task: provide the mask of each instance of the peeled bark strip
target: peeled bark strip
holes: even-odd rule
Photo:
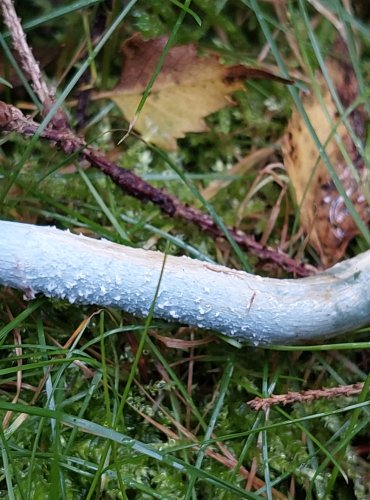
[[[154,317],[214,330],[254,345],[288,344],[319,340],[370,324],[370,250],[319,274],[307,278],[281,280],[261,277],[184,257],[167,257],[160,287],[154,310]],[[0,284],[24,290],[26,298],[32,298],[38,293],[79,303],[115,307],[138,316],[146,316],[152,304],[164,259],[163,253],[132,248],[105,241],[91,239],[53,228],[0,221]]]

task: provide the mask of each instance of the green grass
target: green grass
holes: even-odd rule
[[[0,497],[12,499],[56,498],[187,499],[282,498],[363,499],[369,497],[369,354],[368,327],[322,345],[288,346],[255,349],[206,332],[148,318],[140,320],[118,310],[100,310],[42,298],[27,303],[19,292],[4,288],[0,290],[0,408],[1,428]],[[253,256],[244,254],[229,237],[226,226],[237,225],[258,239],[268,233],[268,244],[277,248],[285,231],[289,254],[298,256],[304,244],[303,237],[295,239],[299,217],[287,190],[272,228],[267,224],[287,181],[285,173],[278,172],[279,184],[254,166],[244,175],[228,176],[227,169],[252,151],[274,145],[270,163],[282,162],[278,144],[294,105],[301,111],[308,127],[299,90],[310,85],[315,91],[315,70],[325,71],[325,58],[337,33],[330,21],[303,0],[283,4],[289,19],[282,24],[272,3],[249,0],[215,0],[127,2],[124,9],[114,0],[112,13],[99,1],[66,2],[57,9],[50,0],[39,0],[31,10],[21,1],[19,8],[31,47],[58,47],[58,56],[44,68],[49,84],[58,85],[57,102],[39,128],[46,128],[58,106],[64,104],[73,125],[77,120],[72,102],[80,77],[89,66],[97,73],[95,87],[103,90],[114,85],[120,74],[119,44],[137,30],[149,38],[171,33],[178,43],[198,42],[201,48],[216,48],[227,62],[254,62],[267,42],[271,46],[266,61],[283,75],[300,68],[286,37],[292,35],[307,69],[306,80],[288,88],[272,82],[254,82],[235,95],[236,106],[222,110],[207,119],[210,129],[206,134],[189,134],[170,155],[147,145],[133,133],[118,147],[127,125],[117,109],[105,101],[92,101],[83,133],[88,141],[114,157],[115,161],[188,203],[210,213],[232,244],[220,243],[190,225],[163,216],[157,208],[126,196],[97,170],[80,168],[75,155],[68,157],[36,137],[27,140],[13,134],[0,136],[0,218],[41,224],[53,224],[135,247],[152,247],[173,255],[186,255],[270,276],[282,275],[281,271],[262,267]],[[360,1],[350,13],[339,0],[320,2],[336,17],[347,34],[350,58],[359,83],[359,101],[368,106],[370,31]],[[246,403],[254,397],[360,382],[365,384],[360,396],[271,408],[267,413],[254,413]],[[0,99],[16,105],[33,104],[35,110],[39,102],[14,59],[10,58],[1,77],[9,82],[12,68],[20,75],[19,83],[3,89]],[[348,246],[347,258],[369,247],[369,229],[356,217],[360,235]],[[200,192],[213,179],[232,180],[208,203]],[[91,46],[94,21],[105,12],[107,21],[100,40]],[[329,158],[323,153],[323,159],[338,189],[344,191]],[[65,73],[77,46],[86,43],[80,60]],[[9,56],[10,38],[4,30],[0,44]],[[314,264],[319,261],[316,254],[308,248],[303,258]],[[339,109],[343,121],[348,120],[348,109]],[[330,75],[324,75],[335,96]],[[344,195],[349,212],[353,211],[350,200]],[[166,338],[179,340],[173,348]],[[361,59],[355,48],[361,44]]]

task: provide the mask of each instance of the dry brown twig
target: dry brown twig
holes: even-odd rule
[[[284,405],[300,402],[310,402],[321,398],[330,399],[342,396],[346,397],[358,394],[363,390],[363,382],[354,384],[330,388],[310,390],[299,392],[289,392],[286,394],[276,395],[266,398],[257,397],[247,403],[252,409],[257,411],[262,410],[266,410],[273,405]]]
[[[47,128],[39,136],[54,143],[67,154],[76,153],[85,159],[93,166],[97,168],[108,176],[123,190],[128,194],[143,201],[150,201],[158,206],[165,214],[194,223],[202,230],[217,238],[225,237],[223,232],[209,215],[181,203],[178,199],[167,193],[150,185],[132,172],[121,167],[107,159],[107,157],[86,144],[84,140],[73,134],[70,129],[56,130]],[[263,260],[274,263],[283,269],[298,276],[306,276],[316,273],[316,268],[297,261],[281,251],[264,246],[239,229],[228,228],[230,234],[238,244]],[[0,128],[5,131],[13,131],[26,136],[33,136],[38,130],[39,124],[27,117],[17,108],[0,101]]]
[[[84,140],[74,135],[69,129],[57,130],[47,128],[39,136],[54,143],[67,154],[76,153],[107,175],[126,193],[143,201],[150,201],[158,206],[165,214],[194,223],[202,230],[217,238],[223,238],[224,234],[214,221],[211,216],[189,206],[182,204],[179,200],[167,193],[150,185],[132,172],[121,167],[107,159],[107,157],[86,144]],[[230,234],[238,244],[263,260],[273,263],[281,268],[298,276],[307,276],[313,274],[317,271],[314,267],[297,261],[281,251],[264,246],[239,229],[227,228]],[[39,124],[27,117],[17,108],[0,101],[0,128],[5,131],[13,131],[26,136],[32,136],[38,132]]]
[[[31,49],[28,44],[27,40],[20,21],[15,10],[12,0],[0,0],[4,22],[11,34],[14,48],[20,57],[21,64],[25,72],[31,79],[34,90],[39,98],[43,108],[43,115],[46,116],[54,104],[54,96],[48,87],[42,76],[38,62],[35,59]],[[51,120],[52,126],[56,129],[62,129],[68,126],[66,117],[63,111],[58,109]]]
[[[130,171],[125,169],[110,161],[103,154],[86,144],[84,140],[74,134],[68,126],[63,110],[58,110],[53,121],[53,128],[47,128],[41,133],[40,137],[54,143],[67,154],[76,153],[108,176],[126,193],[143,201],[150,201],[158,206],[166,214],[195,224],[202,230],[216,238],[225,238],[224,233],[214,221],[212,217],[182,203],[171,195],[152,186]],[[5,22],[9,29],[13,39],[13,44],[19,55],[25,70],[32,80],[35,89],[44,107],[43,114],[47,114],[54,102],[52,94],[43,80],[40,69],[27,43],[26,38],[11,0],[0,0]],[[307,276],[315,273],[316,269],[312,266],[297,261],[281,251],[262,245],[251,236],[238,229],[228,228],[229,233],[236,243],[262,260],[273,263],[286,271],[298,276]],[[0,130],[16,132],[25,136],[32,136],[38,133],[39,124],[24,115],[18,108],[0,102]]]

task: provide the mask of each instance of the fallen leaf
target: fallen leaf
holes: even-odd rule
[[[344,200],[339,194],[305,124],[298,111],[294,110],[283,140],[283,154],[285,163],[300,211],[301,224],[308,236],[309,242],[317,251],[325,267],[329,267],[341,259],[351,239],[359,232],[356,224],[347,209]],[[369,207],[362,189],[367,181],[367,170],[345,126],[341,120],[336,106],[323,78],[320,74],[317,79],[320,86],[322,98],[327,114],[313,93],[302,98],[307,115],[336,172],[348,197],[364,222],[369,222]],[[330,59],[326,63],[344,107],[348,107],[357,97],[357,82],[352,68],[344,62]],[[365,126],[365,117],[364,112],[361,107],[355,110],[350,117],[352,126],[359,137],[363,137]],[[341,152],[337,142],[333,136],[333,129],[338,134],[357,171],[355,177]]]
[[[203,55],[198,55],[198,50],[195,44],[174,47],[170,49],[141,112],[136,116],[137,109],[143,94],[156,68],[167,41],[167,36],[145,41],[137,33],[123,44],[122,50],[124,59],[120,81],[114,90],[97,94],[95,98],[108,97],[114,101],[127,119],[142,136],[145,140],[167,150],[175,150],[177,146],[176,139],[184,137],[186,132],[203,132],[208,130],[204,117],[232,103],[229,95],[237,90],[244,89],[244,79],[271,79],[286,83],[292,82],[274,75],[268,71],[241,65],[225,66],[221,64],[217,55],[209,52]]]

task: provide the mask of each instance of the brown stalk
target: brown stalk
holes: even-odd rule
[[[12,0],[0,0],[0,5],[2,9],[4,22],[8,28],[11,34],[14,48],[20,56],[21,65],[27,76],[31,78],[33,88],[39,99],[43,107],[42,114],[46,116],[54,104],[54,96],[47,86],[42,76],[39,65],[34,56],[29,46],[19,18],[16,13]],[[60,108],[54,115],[51,121],[52,126],[56,129],[62,129],[67,127],[67,120],[63,111]]]
[[[247,403],[251,408],[257,411],[262,410],[266,410],[273,405],[278,405],[280,404],[284,406],[288,404],[308,402],[323,398],[330,399],[342,396],[347,397],[358,394],[363,390],[363,383],[353,384],[331,388],[317,389],[298,392],[289,392],[286,394],[276,395],[266,398],[255,398]]]
[[[152,186],[132,172],[123,168],[112,162],[104,155],[92,147],[87,145],[84,140],[76,136],[68,129],[63,130],[45,129],[40,135],[40,137],[54,143],[67,154],[76,153],[111,178],[113,182],[128,194],[143,201],[150,201],[158,206],[167,215],[194,223],[202,230],[216,238],[223,238],[224,234],[214,221],[211,216],[196,209],[183,204],[175,197],[163,191]],[[235,241],[242,247],[258,257],[262,260],[270,262],[297,276],[306,276],[316,273],[316,268],[297,261],[281,251],[262,245],[251,236],[238,229],[228,227],[228,231]],[[39,124],[24,116],[19,109],[0,101],[0,128],[4,131],[13,131],[25,136],[32,136],[37,133]]]

